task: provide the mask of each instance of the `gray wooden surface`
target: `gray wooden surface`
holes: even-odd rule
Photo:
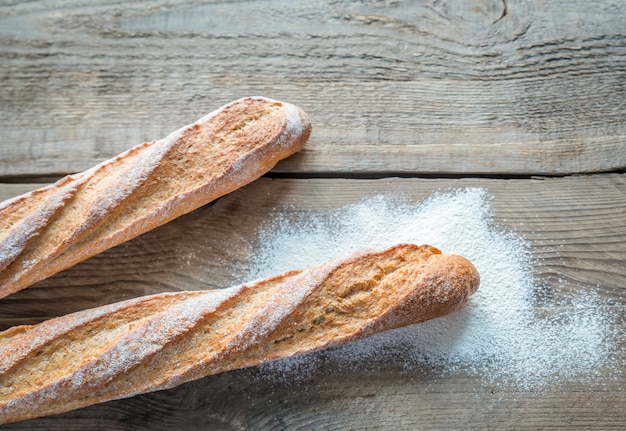
[[[377,193],[401,192],[416,202],[449,187],[484,186],[491,195],[495,222],[528,238],[540,283],[564,296],[570,291],[593,292],[612,303],[621,326],[626,322],[626,2],[622,1],[324,1],[156,1],[123,2],[50,0],[43,2],[0,2],[0,201],[32,189],[66,174],[80,171],[143,141],[157,139],[239,96],[262,95],[297,104],[309,113],[315,129],[304,151],[280,163],[267,177],[181,218],[0,301],[0,329],[159,291],[223,287],[235,282],[237,265],[247,262],[250,240],[285,205],[301,215],[354,203]],[[379,364],[373,369],[345,369],[328,359],[324,367],[294,382],[270,379],[258,368],[225,373],[162,392],[102,404],[66,414],[8,425],[2,429],[133,430],[177,429],[258,430],[352,429],[369,430],[457,429],[579,429],[618,430],[626,429],[626,399],[624,374],[595,388],[572,380],[539,393],[488,386],[462,370],[450,377],[427,368],[408,372],[396,363]],[[625,365],[624,337],[612,353]]]
[[[534,2],[501,0],[388,2],[332,1],[291,2],[284,0],[237,2],[91,2],[54,0],[45,2],[9,3],[0,7],[0,59],[2,138],[0,176],[35,176],[82,170],[127,148],[129,144],[159,138],[220,105],[243,96],[260,94],[296,103],[312,115],[315,131],[310,144],[301,154],[279,165],[280,171],[316,173],[420,173],[561,174],[618,170],[626,166],[625,137],[626,89],[624,85],[626,46],[624,35],[624,1],[566,1]]]

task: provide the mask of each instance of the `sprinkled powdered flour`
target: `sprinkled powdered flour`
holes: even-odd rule
[[[249,280],[308,266],[348,254],[360,248],[382,248],[404,242],[434,245],[447,254],[460,254],[471,260],[481,275],[481,287],[463,310],[441,318],[375,336],[327,351],[323,355],[341,365],[359,367],[387,361],[399,362],[408,370],[429,365],[441,373],[452,372],[460,367],[490,383],[513,384],[520,388],[536,390],[556,383],[563,378],[587,379],[591,382],[600,376],[598,369],[609,364],[617,336],[614,332],[615,317],[596,295],[588,293],[571,294],[567,304],[560,303],[540,309],[534,306],[534,294],[538,288],[533,277],[532,259],[527,242],[516,233],[503,231],[494,224],[489,205],[490,197],[485,189],[467,188],[434,195],[422,203],[408,202],[397,197],[379,196],[333,211],[316,213],[305,220],[293,220],[284,215],[260,233],[260,248],[252,252],[252,259],[242,271],[242,280]],[[311,371],[320,364],[320,355],[313,354],[264,365],[269,374],[282,375]]]

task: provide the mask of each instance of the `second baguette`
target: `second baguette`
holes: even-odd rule
[[[139,145],[82,173],[68,176],[51,185],[17,197],[0,204],[0,298],[15,292],[98,253],[150,230],[199,207],[256,179],[268,171],[280,160],[300,150],[309,137],[311,126],[306,114],[296,106],[260,97],[236,100],[160,140]]]
[[[381,251],[363,251],[343,259],[251,283],[220,290],[179,292],[147,296],[49,320],[33,326],[15,327],[0,334],[0,423],[4,423],[58,413],[105,401],[168,388],[212,374],[313,351],[364,337],[371,334],[439,317],[460,309],[479,286],[478,272],[467,259],[454,255],[444,255],[434,247],[403,244]]]

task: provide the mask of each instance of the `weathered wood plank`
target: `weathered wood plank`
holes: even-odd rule
[[[348,173],[426,173],[561,174],[618,170],[626,167],[626,37],[623,26],[626,8],[621,1],[536,2],[483,0],[444,2],[290,2],[283,0],[217,3],[147,1],[128,3],[55,0],[50,2],[7,2],[0,6],[0,119],[0,176],[52,175],[83,170],[136,144],[158,138],[236,98],[256,93],[296,103],[311,114],[315,129],[306,150],[276,167],[283,172]]]
[[[571,392],[565,403],[563,393],[541,394],[527,393],[503,394],[497,390],[476,392],[477,381],[461,377],[451,382],[431,374],[408,376],[397,369],[379,373],[341,372],[332,369],[296,385],[264,381],[252,370],[245,370],[212,377],[166,392],[136,397],[130,402],[126,400],[116,401],[60,416],[29,421],[27,426],[14,424],[6,426],[7,430],[40,430],[61,429],[69,431],[90,430],[148,430],[169,429],[226,431],[246,429],[271,430],[386,430],[509,429],[524,430],[539,429],[562,430],[581,429],[617,431],[623,429],[623,397],[616,386],[592,394]],[[98,426],[93,426],[96,417]]]
[[[209,205],[29,288],[0,301],[0,326],[38,321],[43,318],[134,296],[168,290],[222,287],[235,282],[239,266],[246,263],[260,228],[286,209],[295,217],[305,217],[313,211],[335,209],[381,193],[397,193],[417,202],[451,187],[485,187],[493,197],[491,204],[495,224],[524,236],[530,244],[537,276],[547,291],[536,293],[537,313],[550,312],[542,309],[543,295],[567,295],[568,290],[594,292],[611,301],[620,315],[619,326],[626,322],[626,275],[623,264],[626,259],[626,174],[605,174],[561,178],[520,180],[458,179],[409,179],[351,180],[329,179],[261,179]],[[8,425],[5,429],[136,429],[262,429],[380,429],[384,430],[441,429],[622,429],[626,423],[623,375],[597,385],[566,379],[559,385],[536,392],[484,383],[480,377],[461,370],[445,375],[427,367],[406,371],[400,360],[347,368],[334,356],[321,353],[314,368],[267,371],[257,367],[214,376],[167,391],[99,405],[58,416]],[[32,185],[13,184],[0,186],[0,200],[29,189]],[[625,361],[623,345],[614,347],[617,360]],[[563,279],[569,287],[563,290]]]
[[[626,274],[623,263],[626,257],[626,176],[622,174],[601,175],[529,180],[452,179],[403,179],[393,178],[373,180],[309,179],[262,179],[168,224],[92,258],[49,279],[0,301],[0,327],[6,328],[14,319],[37,320],[134,296],[172,290],[220,288],[237,282],[238,267],[245,265],[262,229],[282,208],[306,218],[311,211],[323,211],[358,202],[370,196],[392,192],[419,202],[436,192],[458,187],[483,187],[494,197],[492,205],[496,223],[514,230],[527,239],[537,265],[535,269],[547,285],[558,286],[563,280],[585,289],[597,290],[621,304],[626,303],[623,290],[626,285]],[[5,184],[0,187],[0,200],[32,189],[39,185]]]

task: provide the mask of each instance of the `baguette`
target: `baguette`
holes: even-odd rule
[[[434,247],[401,244],[382,251],[362,251],[343,259],[230,288],[207,291],[187,291],[146,296],[52,319],[36,325],[16,327],[0,333],[0,424],[63,412],[105,401],[168,388],[209,375],[321,349],[367,336],[371,334],[436,318],[461,308],[478,287],[479,275],[471,263],[463,257],[443,254]]]
[[[309,137],[311,126],[305,113],[294,105],[257,97],[237,100],[178,130],[163,139],[139,145],[82,173],[68,176],[51,185],[14,198],[0,204],[0,298],[15,292],[83,260],[168,222],[256,179],[268,171],[280,160],[300,150]]]

